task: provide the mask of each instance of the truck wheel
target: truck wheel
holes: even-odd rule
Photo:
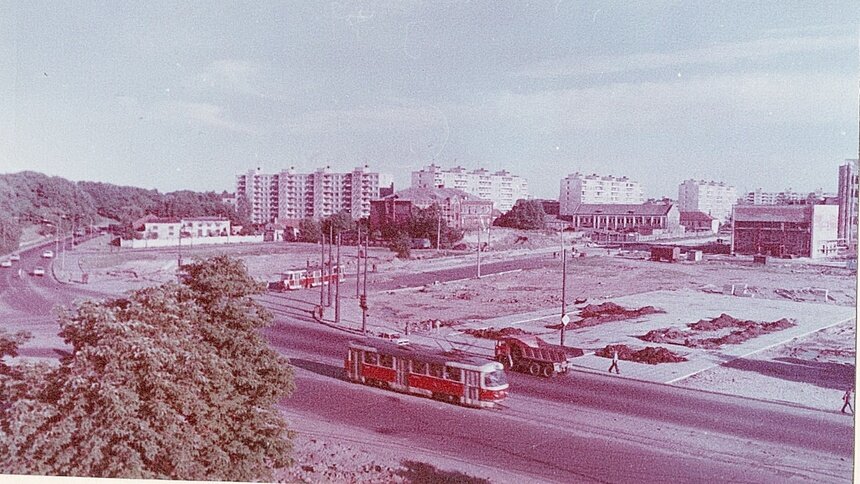
[[[531,363],[529,367],[529,373],[534,376],[538,376],[540,374],[541,370],[541,366],[537,363]]]
[[[542,369],[542,375],[547,378],[549,378],[553,375],[554,371],[553,367],[549,365],[545,365]]]

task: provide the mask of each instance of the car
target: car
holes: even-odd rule
[[[18,254],[11,254],[9,258],[10,261],[20,261],[20,255]]]
[[[42,252],[41,256],[44,258],[53,258],[54,256],[54,252],[50,250],[46,250]]]
[[[4,261],[0,261],[0,267],[11,267],[12,265],[12,264],[11,260],[2,260]]]
[[[38,266],[33,269],[32,274],[35,276],[44,276],[45,274],[45,268],[43,267]]]

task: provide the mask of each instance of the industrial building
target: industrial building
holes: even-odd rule
[[[838,205],[816,205],[738,205],[734,207],[733,219],[732,252],[738,254],[769,255],[779,257],[807,257],[816,258],[835,255],[837,250],[838,234]]]

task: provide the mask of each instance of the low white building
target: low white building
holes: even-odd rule
[[[216,237],[222,237],[231,235],[231,226],[229,220],[218,217],[196,217],[194,218],[181,219],[173,218],[158,218],[149,220],[143,223],[144,227],[143,234],[143,239],[176,239],[180,238],[180,230],[182,238]]]

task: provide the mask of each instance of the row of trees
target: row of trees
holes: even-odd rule
[[[290,464],[291,434],[275,404],[293,391],[293,371],[288,361],[272,349],[258,331],[269,324],[272,316],[251,297],[264,291],[249,275],[241,261],[223,256],[185,266],[185,281],[139,290],[122,299],[84,302],[60,317],[60,335],[71,349],[61,357],[59,366],[20,362],[8,364],[2,358],[15,356],[28,335],[0,333],[0,467],[7,473],[160,479],[272,481],[273,470]]]
[[[99,216],[117,221],[119,225],[129,231],[133,222],[146,214],[152,214],[162,217],[219,216],[230,219],[233,224],[250,226],[249,210],[237,210],[222,201],[222,196],[214,192],[196,192],[185,190],[161,194],[159,191],[99,182],[73,182],[60,177],[52,177],[36,172],[26,171],[18,173],[0,175],[0,250],[7,252],[18,247],[21,226],[46,221],[53,223],[64,219],[80,225],[96,223]]]
[[[521,199],[516,202],[512,209],[499,217],[494,221],[493,225],[502,227],[506,227],[520,229],[542,229],[546,228],[545,218],[546,214],[540,201],[536,200],[527,200]]]

